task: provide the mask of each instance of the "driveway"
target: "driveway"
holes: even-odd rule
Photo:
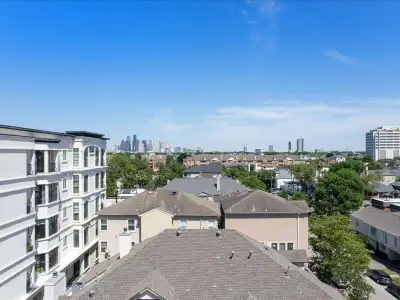
[[[375,294],[371,294],[371,300],[396,300],[396,298],[386,291],[386,286],[380,285],[375,282],[368,277],[366,279],[368,284],[372,286],[375,290]]]

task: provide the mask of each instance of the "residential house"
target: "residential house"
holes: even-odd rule
[[[223,172],[221,163],[210,163],[210,164],[203,166],[194,166],[189,168],[184,171],[184,177],[192,178],[203,177],[208,178],[212,178],[221,177]]]
[[[280,169],[280,170],[276,172],[275,181],[275,187],[279,189],[283,189],[285,185],[285,183],[290,182],[294,180],[294,177],[290,170],[284,169]]]
[[[125,228],[131,233],[131,243],[136,244],[145,240],[155,235],[168,228],[195,229],[199,229],[218,228],[218,220],[220,216],[220,211],[216,204],[191,194],[175,190],[161,190],[154,192],[146,192],[106,208],[98,212],[100,225],[99,234],[100,261],[119,252],[118,237],[119,233]]]
[[[319,281],[312,272],[297,267],[282,255],[273,249],[267,249],[260,243],[234,230],[194,230],[180,231],[169,229],[119,255],[120,259],[116,258],[99,264],[98,273],[102,272],[102,276],[97,279],[93,273],[88,273],[85,286],[80,290],[68,297],[60,297],[59,300],[100,300],[151,299],[176,300],[180,299],[223,300],[291,299],[302,300],[344,300],[343,296],[335,289]],[[130,247],[123,241],[127,234],[123,232],[120,236],[121,244]]]
[[[353,213],[351,217],[354,229],[361,235],[367,237],[370,245],[375,250],[385,254],[390,260],[400,260],[400,212],[391,212],[375,208],[376,207],[364,207]]]
[[[142,159],[146,159],[149,163],[150,166],[154,172],[157,172],[159,168],[160,164],[165,164],[167,159],[168,155],[163,154],[159,155],[153,154],[145,154],[141,155]]]
[[[190,193],[199,197],[203,198],[219,203],[218,199],[223,196],[229,195],[235,193],[249,190],[237,181],[233,179],[228,177],[206,178],[200,177],[202,178],[175,178],[162,188],[164,190],[179,190],[185,192]]]
[[[391,184],[395,182],[396,180],[396,176],[400,176],[395,174],[399,174],[399,172],[397,172],[390,170],[377,170],[375,173],[379,175],[380,175],[381,179],[380,181],[385,184]]]
[[[293,250],[308,249],[308,207],[305,201],[288,201],[278,196],[259,190],[254,190],[243,193],[237,193],[236,195],[225,197],[220,199],[221,204],[222,228],[237,230],[266,245],[278,250]]]

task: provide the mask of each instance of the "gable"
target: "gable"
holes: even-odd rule
[[[142,291],[136,295],[129,299],[130,300],[166,300],[158,295],[158,294],[154,292],[150,289],[146,288],[146,289]]]

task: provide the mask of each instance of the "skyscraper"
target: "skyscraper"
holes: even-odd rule
[[[246,144],[243,149],[243,152],[246,153],[248,152],[248,148]]]
[[[302,138],[298,138],[297,141],[297,152],[304,152],[304,139]]]
[[[161,144],[159,138],[158,138],[154,141],[153,146],[153,151],[157,153],[161,152]]]
[[[366,149],[367,155],[371,157],[373,160],[386,159],[392,159],[400,156],[400,126],[384,126],[371,130],[366,133]]]
[[[292,150],[292,144],[290,140],[288,143],[288,152],[291,152]]]
[[[148,140],[148,144],[147,145],[148,151],[152,151],[153,149],[153,147],[152,140]]]
[[[273,145],[269,145],[269,152],[274,152],[274,150]]]
[[[135,134],[133,135],[132,146],[132,151],[135,152],[137,151],[137,135]]]
[[[128,135],[126,141],[125,146],[125,150],[126,152],[130,152],[131,150],[131,137],[129,136]]]
[[[147,142],[146,140],[142,140],[143,146],[143,152],[146,153],[148,151]]]

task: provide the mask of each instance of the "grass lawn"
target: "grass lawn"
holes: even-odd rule
[[[399,274],[387,268],[386,267],[383,271],[390,275],[397,275]]]

